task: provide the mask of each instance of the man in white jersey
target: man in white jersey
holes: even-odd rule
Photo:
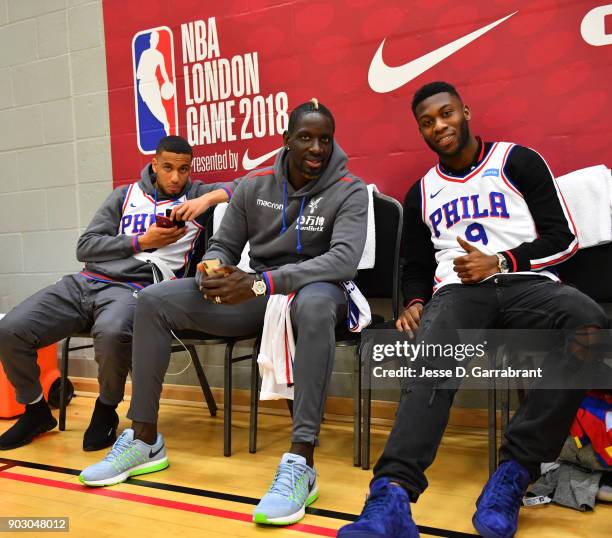
[[[153,283],[152,262],[166,275],[179,277],[183,274],[194,244],[203,227],[194,219],[212,205],[227,201],[232,195],[233,183],[207,184],[189,179],[193,151],[185,139],[175,136],[161,138],[151,163],[143,169],[140,181],[115,189],[98,210],[77,244],[77,258],[86,265],[80,273],[65,276],[54,284],[38,292],[18,305],[0,321],[0,357],[8,378],[15,388],[18,402],[26,404],[25,412],[14,425],[0,436],[0,450],[11,449],[31,442],[34,436],[54,428],[57,422],[43,396],[37,359],[37,349],[54,343],[76,332],[90,330],[94,340],[95,358],[99,365],[100,395],[96,402],[91,422],[84,435],[83,450],[99,450],[115,442],[118,417],[115,409],[123,397],[127,373],[131,365],[132,326],[136,300],[135,292]],[[171,208],[174,221],[186,221],[184,226],[161,227],[156,224],[156,217],[163,215]]]
[[[591,333],[608,326],[608,320],[599,305],[575,289],[559,283],[553,266],[571,256],[578,248],[573,223],[544,159],[531,149],[504,142],[484,142],[469,131],[470,111],[452,85],[437,81],[421,88],[415,93],[411,107],[423,139],[439,157],[439,163],[409,190],[404,205],[404,261],[402,283],[405,307],[395,327],[420,343],[439,343],[448,333],[463,329],[509,328],[513,329],[584,330]],[[359,520],[340,529],[338,537],[419,537],[409,507],[427,487],[425,471],[435,458],[459,381],[448,383],[418,383],[403,389],[395,424],[375,469],[368,499]],[[556,460],[584,394],[583,390],[532,390],[511,421],[500,451],[500,464],[478,499],[473,524],[484,538],[511,538],[518,526],[518,511],[528,484],[539,476],[540,463]]]

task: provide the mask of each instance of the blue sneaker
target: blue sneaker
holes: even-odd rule
[[[155,444],[149,445],[140,440],[134,438],[134,429],[126,429],[115,442],[111,450],[103,460],[84,469],[79,476],[79,482],[89,486],[107,486],[126,481],[129,477],[157,471],[167,468],[169,464],[162,435],[158,434]]]
[[[387,476],[373,481],[370,487],[370,494],[358,519],[354,522],[339,529],[338,538],[416,538],[420,537],[418,529],[412,518],[408,493],[401,487],[390,484],[391,480]]]
[[[283,525],[289,525],[299,521],[305,516],[305,508],[314,502],[318,497],[315,470],[307,465],[304,457],[290,453],[284,453],[271,486],[268,491],[260,501],[253,514],[253,521],[260,524]]]
[[[518,515],[522,500],[530,481],[530,476],[528,471],[516,461],[509,460],[502,463],[487,483],[476,503],[477,510],[472,519],[473,527],[485,538],[511,538],[515,535],[518,524]]]

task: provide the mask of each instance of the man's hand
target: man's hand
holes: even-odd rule
[[[407,333],[410,338],[414,338],[416,332],[420,325],[421,317],[423,306],[421,303],[416,303],[403,310],[396,322],[396,327],[398,331]]]
[[[200,284],[200,288],[205,298],[213,302],[227,304],[239,304],[255,297],[252,287],[256,278],[254,274],[246,273],[234,266],[227,266],[223,265],[214,269],[217,274],[210,276],[202,275],[202,279]]]
[[[215,203],[211,202],[209,196],[206,194],[197,198],[186,201],[179,205],[173,207],[170,218],[174,220],[191,221],[195,219],[206,211],[210,207]]]
[[[487,255],[480,251],[474,246],[457,235],[457,240],[459,244],[467,253],[467,255],[458,257],[454,259],[454,270],[460,278],[463,284],[473,284],[481,281],[490,276],[499,272],[498,265],[498,259],[496,255]]]
[[[163,228],[159,227],[155,224],[152,224],[143,235],[138,236],[138,243],[140,250],[147,250],[155,248],[160,248],[174,243],[186,234],[186,228],[178,228],[175,226],[171,228]]]

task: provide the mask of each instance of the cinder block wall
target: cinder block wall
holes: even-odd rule
[[[5,312],[26,297],[65,274],[80,269],[75,257],[76,240],[97,208],[112,188],[106,72],[101,1],[55,0],[0,0],[0,208],[0,312]]]

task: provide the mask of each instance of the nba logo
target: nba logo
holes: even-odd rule
[[[178,134],[178,123],[173,42],[173,34],[169,27],[158,27],[136,33],[132,41],[132,48],[137,139],[140,151],[144,154],[153,154],[161,137]]]

